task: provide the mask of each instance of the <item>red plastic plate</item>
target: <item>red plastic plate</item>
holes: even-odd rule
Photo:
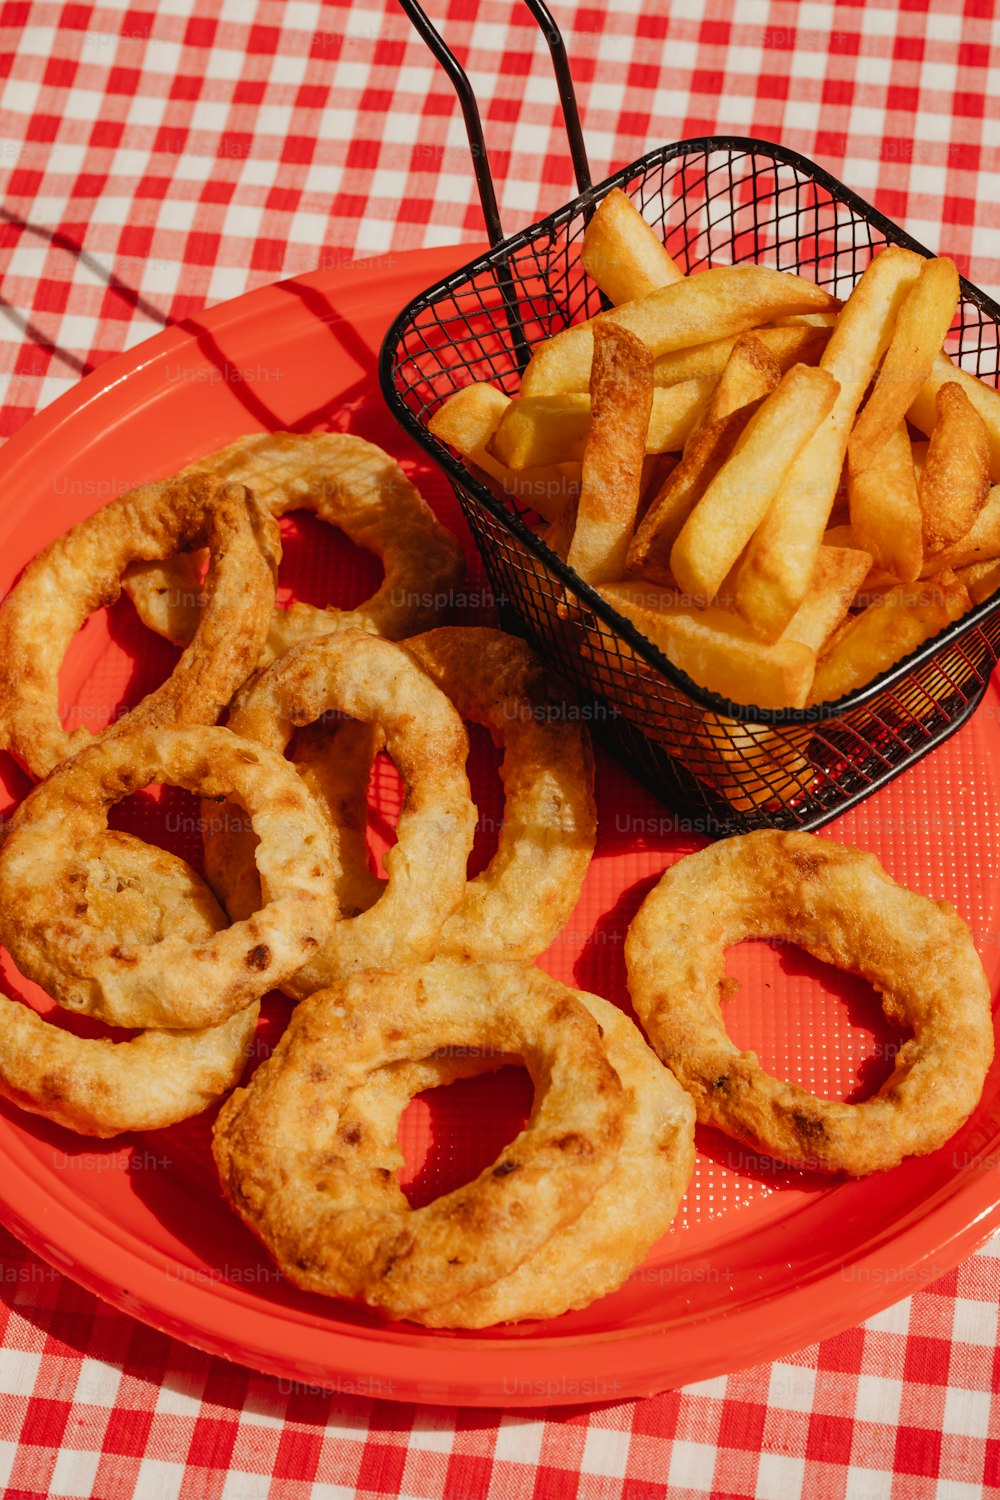
[[[510,1407],[599,1401],[644,1394],[774,1358],[846,1327],[944,1273],[980,1243],[1000,1218],[1000,1069],[993,1069],[978,1112],[956,1138],[938,1153],[856,1183],[786,1172],[712,1131],[699,1132],[698,1167],[674,1228],[618,1293],[562,1319],[474,1334],[427,1332],[293,1290],[221,1201],[208,1152],[210,1118],[127,1141],[96,1144],[7,1106],[0,1107],[1,1217],[36,1252],[117,1307],[192,1344],[313,1387],[419,1401]],[[449,524],[465,534],[448,486],[401,437],[379,398],[375,368],[380,339],[392,315],[412,295],[468,257],[451,247],[311,276],[249,294],[110,362],[12,439],[0,456],[0,585],[5,589],[39,547],[111,496],[248,432],[273,427],[350,429],[395,451]],[[934,897],[948,897],[969,921],[995,989],[1000,967],[1000,696],[992,686],[981,709],[957,736],[822,835],[875,850],[894,877]],[[744,984],[728,1010],[733,1034],[773,1069],[831,1097],[859,1097],[886,1076],[896,1044],[870,990],[784,946],[747,944],[731,954],[731,970]],[[579,906],[542,965],[568,982],[627,1005],[622,948],[627,923],[662,869],[701,841],[607,758],[599,759],[600,842]],[[402,1130],[415,1194],[422,1200],[478,1171],[516,1130],[530,1103],[523,1076],[510,1071],[414,1101]],[[68,716],[98,725],[122,699],[131,701],[167,671],[171,649],[147,634],[124,601],[87,623],[63,674]],[[285,594],[351,604],[369,592],[377,575],[370,560],[311,520],[286,528]],[[121,810],[121,822],[196,858],[194,807],[180,793],[140,798]],[[486,859],[501,804],[493,755],[476,737],[472,771],[483,818],[476,858]],[[384,765],[373,782],[372,848],[390,839],[399,783]],[[482,622],[490,612],[470,543],[470,578],[458,616]],[[25,793],[28,781],[5,758],[0,769],[0,812]],[[50,1009],[4,958],[0,980],[8,991]],[[288,1006],[274,1000],[261,1029],[260,1055],[278,1032]]]

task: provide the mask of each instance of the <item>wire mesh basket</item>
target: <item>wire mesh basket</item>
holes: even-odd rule
[[[439,463],[453,485],[484,562],[506,626],[525,636],[550,666],[576,687],[580,711],[601,741],[675,813],[677,828],[718,836],[764,827],[811,829],[820,826],[903,771],[963,724],[981,700],[1000,653],[1000,597],[987,600],[870,683],[833,704],[774,712],[732,702],[692,682],[558,557],[535,532],[542,519],[523,502],[493,492],[478,471],[427,431],[428,421],[447,398],[473,381],[489,381],[514,396],[532,345],[602,310],[601,294],[581,269],[579,253],[583,232],[596,204],[615,186],[627,192],[685,271],[755,261],[812,278],[845,299],[873,254],[890,242],[930,256],[925,248],[817,165],[780,145],[730,136],[688,140],[656,150],[591,188],[561,41],[554,26],[545,35],[553,52],[582,192],[580,196],[519,234],[501,239],[491,183],[482,197],[494,248],[408,303],[386,336],[379,361],[382,390],[400,425]],[[1000,373],[1000,306],[965,280],[947,351],[963,368],[996,384]],[[463,97],[481,192],[486,152]],[[447,51],[412,0],[400,0],[437,52]],[[545,9],[534,0],[528,7],[544,25]]]

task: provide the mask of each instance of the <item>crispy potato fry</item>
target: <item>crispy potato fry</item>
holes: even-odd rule
[[[544,526],[539,533],[543,541],[565,562],[575,526],[578,497],[574,497],[565,506],[556,520]]]
[[[954,364],[947,354],[942,351],[936,355],[929,376],[907,412],[908,418],[917,429],[928,436],[932,433],[937,417],[935,400],[938,389],[946,382],[957,382],[985,422],[989,440],[991,459],[991,477],[994,483],[1000,482],[1000,391]]]
[[[905,422],[900,422],[867,470],[849,476],[850,527],[859,547],[870,553],[875,563],[903,582],[912,582],[919,576],[923,561],[924,546],[921,510],[917,492],[917,482],[910,440]]]
[[[601,202],[585,230],[581,248],[581,264],[612,303],[619,304],[645,296],[660,288],[682,280],[685,274],[669,254],[660,239],[622,189],[614,188]]]
[[[831,413],[799,455],[781,492],[754,538],[741,568],[737,586],[737,609],[764,640],[778,639],[804,598],[826,526],[838,492],[849,432],[859,403],[890,340],[899,307],[924,264],[919,254],[892,246],[871,260],[839,317],[819,365],[836,379],[841,389]]]
[[[807,596],[781,638],[783,642],[794,641],[807,646],[819,655],[847,614],[852,601],[871,565],[871,555],[864,551],[824,545],[820,548]]]
[[[582,479],[574,530],[566,562],[588,583],[610,582],[622,575],[639,503],[646,437],[653,394],[651,354],[638,338],[615,325],[607,324],[596,327],[591,389],[592,416],[584,453]]]
[[[706,711],[700,722],[682,736],[685,767],[719,794],[738,812],[776,802],[786,806],[808,788],[817,773],[805,755],[811,730],[783,730],[780,734],[763,724],[742,722]]]
[[[763,401],[739,409],[711,427],[702,430],[688,447],[682,459],[653,499],[635,534],[626,559],[627,570],[637,576],[672,587],[676,582],[669,567],[670,552],[684,524],[704,491],[730,456],[741,434]]]
[[[496,483],[492,487],[504,496],[529,505],[548,521],[558,516],[570,495],[575,493],[579,482],[579,473],[568,466],[538,466],[515,472],[496,459],[486,448],[512,399],[490,383],[480,382],[469,386],[453,395],[429,420],[428,429],[441,441],[447,443],[472,462]]]
[[[967,589],[973,604],[978,605],[995,593],[1000,586],[1000,563],[995,559],[972,564],[965,568],[956,570],[956,575]]]
[[[748,423],[728,460],[705,491],[682,528],[670,556],[670,569],[682,588],[694,594],[714,595],[766,514],[780,486],[788,484],[787,476],[796,458],[833,406],[839,388],[835,379],[822,369],[795,365]]]
[[[740,336],[734,343],[730,356],[712,393],[690,433],[684,448],[687,453],[700,431],[721,421],[735,411],[770,394],[780,383],[782,372],[775,358],[752,332]]]
[[[851,433],[848,448],[851,473],[859,473],[870,467],[894,430],[898,427],[927,379],[955,314],[959,295],[959,279],[954,262],[944,256],[925,262],[918,279],[899,308],[895,328],[872,392]]]
[[[515,471],[570,461],[582,461],[591,419],[591,399],[589,393],[575,392],[549,397],[520,397],[511,402],[490,442],[490,453]],[[711,381],[690,381],[665,389],[654,389],[645,447],[647,453],[675,452],[680,450],[711,390]]]
[[[593,352],[593,322],[603,320],[615,322],[641,338],[655,356],[695,344],[734,335],[769,322],[783,313],[829,309],[833,298],[813,282],[761,265],[714,267],[569,328],[537,346],[522,379],[522,396],[544,396],[587,389]]]
[[[659,386],[667,386],[689,379],[715,379],[720,378],[738,338],[724,338],[659,356],[654,365],[654,383]],[[781,375],[795,363],[818,364],[830,336],[830,328],[805,326],[780,327],[766,326],[755,329],[753,335],[774,357]]]
[[[641,632],[694,681],[736,703],[755,704],[763,708],[802,707],[806,702],[815,666],[815,652],[798,642],[760,643],[737,615],[719,608],[692,609],[673,591],[656,589],[647,584],[626,581],[601,587],[598,591],[617,610],[631,620]]]
[[[819,661],[809,699],[810,704],[834,702],[866,684],[967,612],[972,603],[965,587],[951,570],[943,570],[927,581],[898,585],[842,626]]]
[[[1000,559],[1000,486],[993,486],[986,503],[969,532],[957,542],[925,560],[920,576],[923,581],[945,568],[957,571],[979,563]],[[885,570],[874,567],[863,582],[861,593],[880,593],[892,588],[897,580]],[[831,534],[827,533],[825,541],[831,544]]]
[[[919,503],[923,521],[924,544],[930,556],[967,535],[986,502],[990,492],[989,466],[990,462],[989,442],[985,422],[957,382],[947,382],[940,387],[936,396],[937,420],[931,436],[919,483]]]

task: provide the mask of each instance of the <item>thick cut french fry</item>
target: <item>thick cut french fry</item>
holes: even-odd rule
[[[659,386],[668,386],[687,379],[717,379],[722,373],[737,341],[736,337],[720,339],[660,356],[654,363],[654,383]],[[753,334],[775,359],[780,375],[797,363],[817,365],[830,337],[830,327],[794,326],[766,326],[755,329]]]
[[[966,536],[985,504],[990,492],[990,456],[988,435],[984,421],[957,382],[947,382],[940,387],[936,396],[937,420],[931,436],[919,483],[919,503],[923,521],[924,546],[931,557]]]
[[[598,591],[692,680],[734,702],[767,708],[800,707],[806,703],[815,665],[815,652],[797,642],[781,642],[771,646],[761,643],[735,614],[718,608],[694,609],[678,603],[675,591],[659,590],[639,582],[623,582],[602,587]]]
[[[735,342],[729,358],[713,391],[688,437],[685,447],[686,453],[701,431],[723,420],[733,412],[768,395],[777,388],[783,375],[777,361],[763,343],[752,332],[740,336]]]
[[[957,572],[978,564],[1000,559],[1000,485],[992,487],[986,503],[969,532],[957,542],[931,557],[925,559],[920,578],[924,581],[943,569],[951,569]],[[880,595],[892,589],[899,581],[883,569],[874,566],[864,580],[859,593],[862,599],[874,595]],[[840,529],[836,528],[825,535],[824,542],[829,545],[853,545],[838,535]]]
[[[604,320],[615,322],[643,340],[654,356],[743,332],[791,312],[830,309],[833,298],[814,283],[761,265],[715,267],[598,315],[597,319],[574,325],[537,346],[522,379],[522,396],[542,396],[587,389],[593,352],[593,322]]]
[[[930,374],[907,412],[908,418],[918,430],[930,437],[936,421],[936,393],[945,382],[957,382],[985,422],[989,440],[991,459],[991,477],[994,483],[1000,482],[1000,390],[960,368],[942,351],[935,357]]]
[[[852,473],[860,473],[872,465],[878,453],[901,422],[927,379],[955,314],[959,295],[958,272],[952,260],[942,257],[926,261],[918,279],[900,306],[894,330],[871,395],[860,414],[849,439],[849,462]]]
[[[737,410],[710,428],[703,429],[688,447],[682,459],[653,499],[635,534],[626,559],[627,570],[638,577],[673,587],[675,583],[669,564],[671,550],[684,524],[704,491],[730,456],[741,434],[761,403],[757,402]]]
[[[685,766],[739,812],[772,803],[788,804],[808,788],[817,774],[805,754],[810,730],[786,729],[779,733],[764,724],[737,721],[706,711],[701,720],[682,736]]]
[[[658,236],[622,190],[615,187],[598,207],[584,233],[581,249],[581,264],[613,304],[619,304],[645,296],[660,288],[683,279],[684,273],[669,254]]]
[[[968,592],[952,571],[945,569],[924,582],[900,584],[851,619],[838,632],[819,661],[809,700],[811,704],[831,703],[860,688],[967,612],[972,605]]]
[[[574,530],[566,561],[588,583],[610,582],[622,575],[639,503],[647,431],[652,400],[652,357],[640,339],[611,323],[595,329],[595,348],[591,386],[591,422],[584,453],[581,486]]]
[[[797,457],[833,406],[839,387],[833,377],[820,368],[796,366],[783,377],[779,386],[764,402],[742,433],[728,462],[717,473],[686,521],[671,552],[670,567],[682,590],[713,597],[767,513],[780,486],[788,484],[787,476]]]
[[[920,575],[924,552],[923,527],[912,449],[905,421],[901,422],[866,470],[849,476],[850,527],[858,546],[870,553],[876,565],[886,570],[901,582],[912,582]]]
[[[591,419],[591,399],[589,393],[578,392],[549,397],[521,397],[512,401],[490,441],[489,450],[494,457],[514,471],[565,462],[582,461]],[[646,441],[646,452],[651,453],[679,452],[711,390],[711,381],[690,381],[665,389],[654,389]]]
[[[823,545],[820,549],[807,596],[780,640],[799,642],[819,654],[846,617],[852,601],[872,565],[870,554],[864,551]]]
[[[431,418],[427,426],[434,436],[453,447],[488,476],[495,491],[524,505],[529,505],[546,520],[555,520],[569,497],[577,492],[580,474],[569,466],[542,466],[515,472],[497,460],[486,447],[512,400],[505,393],[488,383],[475,383],[456,393]]]
[[[849,432],[861,400],[890,340],[899,307],[925,264],[920,256],[901,247],[889,247],[871,261],[840,314],[820,363],[841,387],[832,411],[800,454],[783,489],[749,547],[737,582],[737,608],[763,639],[778,640],[804,598],[822,539],[838,492]]]

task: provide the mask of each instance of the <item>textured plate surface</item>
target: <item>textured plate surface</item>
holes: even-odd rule
[[[675,1227],[620,1292],[559,1321],[466,1335],[382,1325],[364,1312],[298,1293],[284,1282],[219,1198],[207,1149],[210,1119],[108,1145],[84,1140],[0,1105],[0,1146],[5,1162],[0,1217],[42,1256],[120,1308],[180,1338],[261,1369],[337,1390],[415,1400],[510,1407],[597,1401],[644,1394],[783,1354],[850,1325],[947,1271],[1000,1221],[1000,1070],[994,1068],[977,1114],[938,1154],[855,1184],[790,1173],[712,1131],[699,1131],[698,1166]],[[352,430],[396,452],[448,525],[465,535],[451,491],[393,426],[376,388],[375,363],[381,335],[398,306],[469,253],[438,249],[291,282],[250,294],[111,362],[18,434],[1,454],[0,585],[4,591],[37,548],[111,496],[248,432],[273,427]],[[1000,976],[1000,694],[994,686],[966,729],[823,834],[872,849],[896,879],[953,902],[969,922],[995,990]],[[730,955],[730,972],[743,983],[728,1009],[733,1035],[773,1069],[829,1097],[861,1097],[887,1074],[897,1042],[867,985],[826,969],[787,945],[744,944]],[[627,1006],[622,948],[627,923],[663,868],[701,840],[604,756],[598,770],[600,841],[580,904],[542,965],[558,977]],[[414,1202],[471,1177],[515,1133],[531,1105],[526,1076],[514,1068],[413,1101],[401,1131]],[[80,634],[62,676],[69,721],[98,725],[165,675],[173,655],[121,604],[94,617]],[[284,521],[283,596],[351,605],[371,591],[378,575],[374,561],[308,517]],[[184,793],[145,794],[120,808],[116,822],[197,859],[196,806]],[[493,751],[475,734],[471,776],[481,815],[474,864],[487,860],[503,810]],[[370,841],[374,860],[391,840],[400,788],[392,766],[380,761],[372,781]],[[492,618],[477,561],[472,557],[455,618],[482,623]],[[278,997],[267,1005],[255,1053],[265,1056],[288,1010]],[[0,756],[0,813],[24,793],[28,781]],[[0,954],[0,981],[9,992],[50,1008]]]

